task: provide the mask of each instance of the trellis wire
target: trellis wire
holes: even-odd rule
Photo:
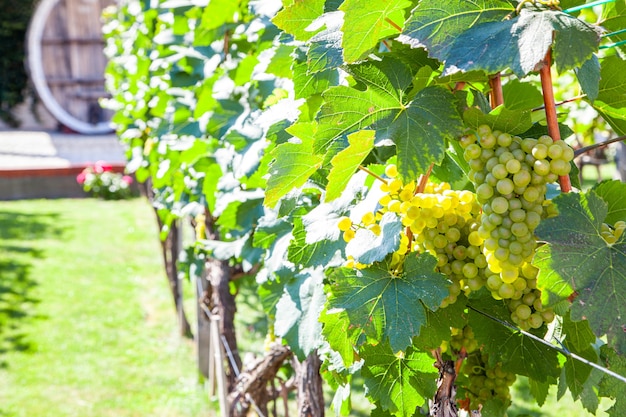
[[[579,11],[585,9],[594,7],[599,5],[603,5],[603,4],[615,2],[615,0],[599,0],[593,2],[573,7],[572,7],[562,11],[565,13],[571,13]]]
[[[536,341],[556,350],[567,357],[569,357],[596,369],[619,380],[620,381],[626,383],[626,377],[616,373],[608,369],[586,359],[570,351],[564,347],[560,340],[554,338],[562,347],[557,347],[548,341],[523,330],[512,324],[504,320],[497,318],[470,305],[466,306],[472,310],[504,326]]]

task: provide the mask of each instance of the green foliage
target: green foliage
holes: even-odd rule
[[[543,105],[543,94],[532,78],[550,50],[560,77],[574,69],[579,85],[616,132],[626,132],[623,86],[624,60],[599,50],[601,28],[539,2],[526,2],[517,13],[517,3],[503,0],[460,1],[310,1],[306,0],[211,2],[202,7],[196,1],[148,2],[127,0],[107,27],[108,79],[118,132],[129,148],[130,165],[140,180],[150,179],[156,190],[156,203],[166,225],[176,218],[207,213],[215,228],[207,239],[201,238],[186,252],[199,258],[209,255],[257,273],[255,285],[264,311],[275,322],[275,333],[301,358],[317,349],[324,361],[323,374],[336,390],[335,412],[348,412],[350,384],[360,372],[376,415],[412,416],[428,403],[437,388],[432,350],[441,349],[446,358],[456,359],[459,351],[448,346],[453,332],[471,326],[479,349],[507,372],[528,377],[537,403],[544,403],[550,386],[557,385],[561,396],[567,390],[589,410],[598,409],[598,396],[614,398],[622,392],[607,385],[610,378],[503,324],[513,319],[507,302],[494,300],[490,292],[470,290],[462,273],[439,271],[440,254],[406,252],[403,240],[411,230],[400,201],[381,202],[381,188],[403,184],[411,198],[422,175],[451,183],[455,191],[473,192],[459,137],[485,126],[532,138],[547,133],[543,115],[535,109]],[[541,269],[538,284],[529,277],[526,295],[541,290],[544,303],[555,306],[559,332],[540,323],[531,333],[541,338],[557,338],[567,349],[595,363],[620,363],[624,353],[624,284],[623,238],[608,245],[601,235],[602,222],[614,223],[624,218],[622,184],[604,183],[587,193],[561,195],[553,200],[559,216],[544,219],[536,232],[543,243],[534,260]],[[502,70],[504,104],[492,110],[487,98],[493,88],[490,78]],[[508,403],[490,397],[483,402],[490,415],[504,416]],[[619,6],[604,6],[608,21],[617,26]],[[619,399],[611,413],[625,411]],[[564,122],[559,127],[566,137],[571,130]],[[393,162],[399,173],[383,172]],[[539,298],[532,308],[544,311]]]

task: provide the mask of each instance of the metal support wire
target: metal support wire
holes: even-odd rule
[[[597,0],[597,1],[569,8],[570,9],[563,10],[564,13],[572,13],[585,9],[594,7],[603,4],[615,2],[615,0]]]
[[[558,347],[546,340],[523,330],[514,325],[475,308],[470,305],[467,305],[468,308],[510,329],[556,350],[565,356],[574,359],[598,370],[617,379],[622,382],[626,383],[626,377],[618,374],[608,369],[586,359],[566,349],[560,341],[556,339],[562,347]]]

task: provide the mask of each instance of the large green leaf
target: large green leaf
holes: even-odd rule
[[[327,305],[329,309],[334,308],[344,309],[350,318],[351,324],[363,330],[373,340],[388,340],[394,352],[406,349],[410,344],[413,337],[419,335],[421,326],[425,324],[427,319],[425,309],[436,310],[443,299],[448,295],[447,282],[444,276],[434,271],[437,259],[427,254],[422,255],[412,254],[407,256],[404,266],[404,270],[398,277],[389,271],[389,265],[385,262],[375,264],[363,270],[340,268],[333,272],[331,290]]]
[[[316,32],[307,30],[308,26],[316,19],[323,14],[325,0],[293,0],[274,17],[272,21],[279,28],[288,33],[293,35],[298,40],[305,41],[311,38]]]
[[[323,96],[325,101],[320,110],[319,127],[316,137],[315,150],[319,152],[324,152],[333,140],[344,135],[366,128],[375,122],[384,119],[401,110],[404,96],[403,90],[411,83],[411,74],[409,68],[397,61],[386,60],[381,62],[368,62],[351,67],[355,77],[364,84],[366,88],[362,90],[346,86],[333,87],[324,92]]]
[[[412,4],[407,0],[393,0],[374,2],[367,0],[345,0],[339,9],[344,12],[343,35],[343,54],[345,62],[352,63],[360,59],[368,52],[376,46],[380,40],[399,33],[398,29],[388,22],[392,21],[397,27],[402,27],[404,22],[404,10]]]
[[[559,72],[579,67],[589,59],[597,50],[600,38],[598,32],[593,26],[562,12],[549,10],[539,11],[523,9],[519,15],[509,20],[477,24],[455,38],[445,59],[447,71],[464,70],[483,70],[489,73],[495,73],[510,67],[520,77],[534,71],[543,61],[554,40],[554,61]]]
[[[592,102],[598,97],[599,91],[599,84],[601,76],[601,72],[600,63],[595,53],[591,58],[584,62],[579,68],[575,68],[575,72],[580,85],[587,98]]]
[[[451,47],[455,42],[455,38],[475,25],[492,21],[501,21],[516,9],[511,2],[504,0],[480,0],[476,1],[456,0],[445,1],[445,8],[440,0],[422,0],[413,11],[411,17],[407,20],[404,31],[399,40],[414,47],[425,47],[431,56],[436,58],[443,62],[447,59]]]
[[[433,365],[435,361],[426,353],[420,352],[409,347],[404,354],[397,354],[386,342],[381,342],[376,345],[365,345],[360,352],[365,361],[362,370],[365,386],[370,397],[379,402],[383,409],[387,410],[394,416],[409,417],[415,415],[417,407],[424,405],[428,398],[432,398],[436,388],[435,383],[437,376],[436,370]]]
[[[514,6],[508,1],[455,1],[447,2],[445,7],[441,7],[441,2],[427,0],[420,3],[407,23],[405,31],[400,40],[415,47],[425,46],[430,54],[446,64],[446,72],[482,70],[488,73],[495,73],[510,67],[520,78],[537,68],[554,42],[554,60],[559,71],[581,67],[597,49],[600,40],[599,33],[595,27],[560,11],[523,9],[519,15],[513,16]]]
[[[273,160],[270,165],[269,171],[270,177],[267,183],[267,188],[265,198],[265,204],[272,208],[278,201],[282,197],[294,188],[302,186],[308,179],[320,166],[323,160],[322,156],[313,154],[313,142],[314,126],[293,125],[290,132],[298,137],[301,143],[291,142],[283,143],[277,146],[272,152]]]
[[[607,244],[600,235],[601,225],[605,220],[608,212],[607,205],[595,192],[591,191],[584,194],[562,194],[553,200],[559,211],[558,216],[544,220],[536,230],[536,236],[549,243],[538,250],[534,263],[540,268],[539,285],[544,291],[567,297],[571,295],[571,291],[577,291],[571,307],[571,316],[574,321],[586,318],[595,334],[600,337],[606,334],[610,345],[621,353],[626,352],[626,335],[623,330],[626,326],[626,236],[624,235],[614,244]]]
[[[398,167],[401,177],[407,182],[415,179],[419,173],[425,172],[431,164],[441,162],[445,149],[445,139],[453,137],[461,132],[462,124],[456,109],[454,96],[443,88],[437,87],[428,87],[418,92],[410,102],[404,91],[411,85],[412,77],[411,70],[398,59],[386,58],[379,62],[371,61],[350,67],[350,72],[359,83],[356,88],[344,86],[332,87],[323,94],[325,101],[320,111],[318,133],[316,137],[315,148],[316,152],[326,152],[330,144],[337,138],[371,126],[376,129],[381,129],[377,136],[391,138],[396,145],[398,156]]]

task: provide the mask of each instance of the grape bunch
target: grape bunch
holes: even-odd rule
[[[464,348],[466,353],[470,354],[478,350],[479,346],[477,341],[474,337],[473,331],[469,325],[465,325],[463,329],[451,328],[451,338],[449,342],[449,346],[453,348],[456,352],[460,352]]]
[[[463,136],[460,141],[464,151],[464,158],[470,166],[469,176],[475,187],[477,199],[483,207],[477,234],[484,240],[483,251],[491,274],[487,278],[487,285],[496,299],[520,299],[528,287],[528,281],[533,279],[523,272],[532,259],[536,248],[534,231],[543,217],[547,215],[545,207],[548,203],[545,198],[548,183],[556,181],[559,176],[568,175],[571,167],[570,162],[573,158],[573,150],[563,141],[554,142],[547,134],[536,139],[530,138],[523,139],[500,131],[493,131],[484,124],[474,133]]]
[[[478,233],[480,208],[473,192],[452,190],[448,183],[439,183],[427,182],[423,190],[417,192],[415,181],[404,185],[399,178],[396,165],[390,164],[385,168],[386,181],[381,183],[380,189],[384,194],[379,200],[379,210],[375,213],[366,213],[359,224],[354,225],[348,217],[340,219],[338,226],[344,233],[344,239],[348,241],[353,238],[355,228],[366,227],[378,234],[381,228],[376,222],[387,212],[397,213],[405,228],[400,237],[400,244],[398,250],[392,254],[390,269],[401,268],[405,254],[414,251],[422,253],[428,252],[438,259],[437,270],[451,278],[450,295],[443,301],[441,308],[454,303],[461,292],[477,291],[485,285],[487,261],[481,250],[483,242]],[[358,267],[352,260],[345,266]]]
[[[462,377],[467,378],[467,383],[463,384],[466,401],[469,400],[469,409],[475,409],[479,408],[481,404],[485,404],[490,398],[499,398],[504,404],[509,404],[511,400],[509,388],[516,380],[516,375],[503,370],[500,363],[490,366],[488,355],[480,351],[476,351],[468,356],[463,365],[461,372]]]

